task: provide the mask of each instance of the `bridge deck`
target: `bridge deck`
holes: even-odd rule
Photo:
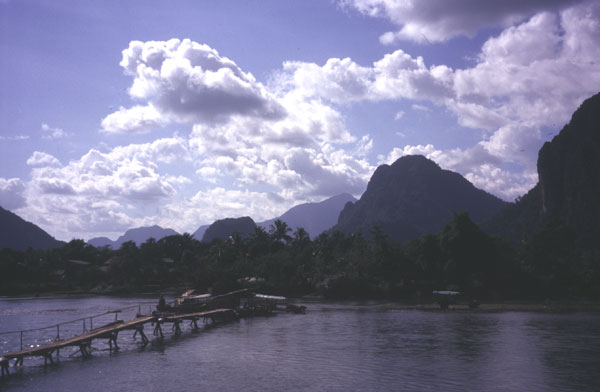
[[[24,350],[2,354],[0,356],[6,359],[19,359],[29,356],[47,356],[60,349],[71,346],[81,346],[90,343],[93,339],[110,337],[114,334],[124,330],[134,329],[139,325],[151,322],[176,322],[182,320],[196,320],[202,317],[212,317],[233,314],[233,309],[214,309],[216,310],[178,315],[162,316],[144,316],[125,322],[121,321],[117,321],[76,336],[44,345],[30,348]]]

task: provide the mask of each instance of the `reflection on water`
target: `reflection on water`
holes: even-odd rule
[[[63,356],[59,365],[44,368],[39,361],[27,361],[24,368],[11,371],[11,377],[0,379],[0,390],[5,391],[27,390],[38,391],[80,391],[83,384],[88,392],[109,390],[150,391],[230,390],[261,391],[336,391],[359,390],[378,391],[467,390],[490,391],[575,391],[600,389],[596,374],[600,364],[600,316],[593,314],[547,314],[516,312],[497,313],[429,312],[410,310],[395,310],[375,304],[312,303],[306,315],[281,314],[274,317],[248,319],[192,334],[186,324],[181,337],[166,336],[163,341],[155,340],[144,349],[132,339],[132,333],[119,334],[120,352],[109,354],[103,342],[94,342],[94,357],[88,360]],[[51,324],[149,300],[142,298],[93,298],[83,298],[18,301],[0,301],[0,331]]]

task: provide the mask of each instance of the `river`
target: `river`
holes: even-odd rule
[[[150,326],[145,329],[152,342],[145,348],[126,331],[119,335],[120,351],[111,353],[106,342],[95,341],[92,358],[83,359],[73,352],[62,351],[59,363],[45,367],[40,359],[26,359],[23,367],[10,369],[11,375],[0,378],[0,391],[210,391],[466,391],[600,391],[600,315],[596,313],[476,312],[402,310],[392,304],[315,302],[306,304],[308,308],[306,315],[285,314],[241,320],[192,333],[186,323],[183,335],[175,338],[167,327],[164,340],[153,338]],[[146,312],[154,298],[126,297],[70,297],[66,298],[0,299],[0,332],[45,326],[142,303],[141,311]],[[40,333],[25,333],[24,345],[38,344],[56,333],[55,328]],[[0,351],[4,352],[19,345],[19,335],[0,335]],[[81,331],[88,320],[61,326],[60,333],[64,337]],[[127,319],[139,309],[133,308],[132,314],[122,313],[119,318]],[[107,320],[95,319],[96,326]],[[104,317],[114,321],[114,314]]]

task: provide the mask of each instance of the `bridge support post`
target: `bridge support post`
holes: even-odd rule
[[[86,358],[91,356],[91,354],[89,350],[88,352],[88,347],[91,347],[91,342],[87,343],[88,342],[85,342],[79,345],[80,351],[83,357]]]
[[[157,321],[153,332],[154,336],[160,336],[162,339],[164,336],[162,330],[160,321]]]
[[[181,334],[182,332],[180,326],[180,320],[175,320],[173,325],[172,330],[174,331],[174,335],[177,336]]]
[[[144,333],[144,325],[142,324],[140,324],[135,327],[135,331],[133,336],[134,340],[136,336],[139,333],[142,340],[142,342],[144,346],[148,344],[150,342]]]
[[[115,351],[119,350],[119,347],[117,343],[118,331],[111,333],[109,339],[109,348],[112,353],[113,349],[113,343],[114,345],[114,349]]]
[[[1,373],[2,376],[7,375],[9,375],[9,359],[4,357],[0,357],[0,361]]]
[[[50,362],[50,364],[54,364],[54,362],[52,356],[52,351],[49,351],[44,353],[44,366],[47,366],[48,362]]]

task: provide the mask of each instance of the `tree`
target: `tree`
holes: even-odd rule
[[[292,231],[286,222],[276,219],[270,227],[269,233],[274,240],[278,242],[283,242],[288,243],[293,239],[288,233]]]
[[[310,243],[310,239],[309,235],[306,230],[302,227],[299,227],[294,234],[293,244],[298,247],[303,247],[306,245]]]

